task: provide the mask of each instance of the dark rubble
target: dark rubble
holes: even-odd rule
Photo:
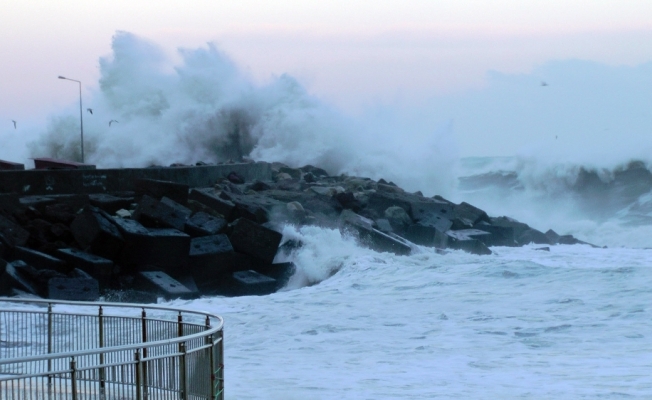
[[[420,192],[410,194],[391,182],[351,176],[331,176],[325,170],[309,165],[298,169],[274,162],[270,180],[249,181],[233,170],[209,187],[191,187],[184,183],[150,179],[135,179],[133,191],[38,196],[0,195],[0,296],[31,295],[54,299],[156,302],[157,298],[193,298],[203,295],[244,295],[272,293],[285,285],[296,267],[291,263],[273,263],[278,251],[290,252],[302,245],[294,242],[283,243],[279,230],[284,224],[315,225],[337,229],[356,238],[359,244],[380,252],[408,255],[419,245],[435,248],[442,253],[447,249],[457,249],[480,255],[490,255],[492,246],[520,246],[531,243],[544,245],[585,243],[569,235],[560,235],[551,230],[544,233],[507,217],[491,217],[484,211],[468,203],[455,204],[439,196],[425,197]]]

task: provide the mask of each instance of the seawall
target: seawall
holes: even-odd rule
[[[134,184],[137,179],[151,179],[169,181],[188,185],[192,187],[209,187],[233,171],[251,182],[258,180],[265,181],[272,180],[272,171],[270,163],[258,162],[256,163],[228,164],[197,166],[165,167],[102,169],[39,169],[16,171],[0,171],[0,193],[15,193],[23,196],[36,195],[68,194],[72,193],[83,194],[131,191],[135,189]]]

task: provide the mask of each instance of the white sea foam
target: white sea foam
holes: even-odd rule
[[[387,398],[404,399],[457,398],[487,399],[536,398],[595,398],[646,397],[652,395],[649,378],[651,342],[646,339],[651,328],[648,306],[652,300],[652,270],[649,266],[649,250],[593,249],[587,246],[552,246],[549,252],[535,250],[536,246],[520,248],[494,248],[494,256],[475,256],[456,251],[441,256],[426,249],[414,256],[396,256],[353,247],[350,241],[329,230],[310,229],[306,230],[286,230],[287,237],[298,237],[309,242],[327,243],[325,252],[309,243],[293,256],[303,274],[312,276],[325,265],[338,265],[339,272],[318,284],[259,297],[217,298],[172,302],[176,305],[208,310],[226,317],[226,383],[227,399],[333,399]]]

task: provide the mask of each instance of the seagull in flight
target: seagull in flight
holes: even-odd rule
[[[120,123],[116,120],[113,120],[113,119],[109,121],[109,128],[113,122],[118,123]]]
[[[87,108],[87,111],[92,115],[93,114],[93,110],[91,108]]]
[[[17,124],[15,120],[12,120],[14,127],[15,130],[16,128],[16,126]]]

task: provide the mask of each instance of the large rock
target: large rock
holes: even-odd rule
[[[37,269],[51,269],[63,273],[67,273],[72,271],[73,267],[72,267],[64,261],[60,259],[38,251],[25,247],[17,246],[14,251],[14,258],[17,259],[22,260]]]
[[[7,296],[11,294],[12,289],[16,289],[35,295],[39,295],[38,283],[33,281],[30,276],[21,272],[22,267],[26,267],[28,265],[20,260],[9,263],[3,260],[0,260],[2,267],[0,270],[0,295]]]
[[[129,197],[120,197],[108,194],[102,193],[96,194],[90,194],[89,196],[90,204],[101,209],[110,214],[114,214],[116,212],[121,209],[129,209],[134,200],[133,196]]]
[[[192,291],[180,282],[162,271],[140,271],[137,275],[139,278],[140,284],[145,289],[153,292],[167,300],[176,299],[176,298],[189,299],[195,298],[199,295],[196,291]]]
[[[190,250],[190,261],[186,272],[190,273],[200,290],[205,293],[213,293],[222,283],[226,275],[241,269],[248,269],[251,263],[244,260],[246,256],[235,252],[228,237],[223,234],[200,237],[192,239]]]
[[[227,219],[215,217],[205,212],[197,212],[190,217],[186,222],[183,230],[192,237],[215,235],[223,232],[227,225]]]
[[[144,195],[141,199],[132,217],[139,221],[145,226],[153,228],[171,228],[183,231],[187,219],[191,214],[191,210],[176,202],[164,196],[160,201],[146,195]]]
[[[444,233],[450,229],[453,224],[452,220],[454,217],[454,205],[448,202],[429,199],[426,201],[411,202],[411,206],[412,216],[415,222],[420,225],[435,228],[440,232]]]
[[[276,280],[252,270],[234,272],[226,282],[221,291],[226,295],[234,296],[255,295],[266,295],[272,293],[276,290],[277,286]]]
[[[516,239],[518,244],[522,246],[522,245],[526,245],[531,243],[538,244],[551,244],[549,238],[542,232],[532,228],[528,228],[521,233]]]
[[[386,210],[391,207],[399,207],[405,210],[406,213],[411,214],[411,200],[416,200],[403,193],[386,192],[382,191],[377,191],[369,195],[367,205],[365,211],[367,213],[371,212],[373,216],[383,217]]]
[[[489,235],[489,233],[475,229],[466,229],[464,230],[450,231],[446,232],[449,237],[448,244],[449,247],[454,249],[463,250],[470,253],[480,255],[488,255],[492,254],[491,250],[478,238],[485,235]]]
[[[240,195],[232,193],[223,192],[219,195],[222,199],[230,201],[234,203],[236,207],[236,217],[249,219],[260,224],[270,221],[272,214],[276,211],[283,212],[285,208],[285,204],[269,197],[258,194]]]
[[[156,199],[160,199],[163,197],[167,197],[183,205],[187,204],[189,193],[188,195],[189,185],[174,182],[150,179],[136,179],[135,184],[135,191],[137,196],[147,195]]]
[[[110,221],[95,207],[91,206],[87,206],[75,219],[71,225],[71,230],[76,240],[83,249],[88,249],[92,253],[108,259],[115,260],[121,252],[124,242],[122,236],[114,224]]]
[[[101,257],[93,254],[87,253],[77,249],[71,248],[57,249],[57,256],[62,260],[66,261],[68,265],[74,268],[77,268],[87,273],[98,281],[100,287],[105,288],[110,286],[113,273],[114,265],[113,261]]]
[[[99,299],[99,285],[97,281],[89,275],[80,270],[75,270],[71,276],[61,277],[53,277],[48,282],[48,288],[47,295],[48,299],[78,301],[95,301]]]
[[[236,251],[253,257],[266,264],[272,264],[282,238],[282,234],[258,224],[246,218],[240,218],[233,223],[229,235],[230,241]]]
[[[340,216],[340,230],[344,233],[351,233],[356,237],[361,245],[371,248],[373,250],[381,252],[390,252],[399,255],[405,255],[410,254],[412,250],[409,244],[376,229],[372,227],[373,222],[367,218],[361,216],[349,210],[344,210]]]
[[[453,208],[453,219],[452,217],[453,224],[452,229],[457,230],[471,228],[480,221],[491,222],[486,212],[466,202],[463,202]]]
[[[498,217],[490,218],[490,224],[493,226],[512,228],[514,234],[514,238],[518,243],[518,238],[526,231],[530,229],[529,225],[508,217],[502,216]],[[521,245],[520,243],[517,244]]]
[[[496,226],[484,221],[482,221],[474,225],[474,228],[489,233],[485,235],[478,236],[479,241],[480,240],[488,246],[504,246],[513,247],[517,245],[514,235],[514,228],[507,226]]]
[[[276,286],[275,290],[279,290],[285,286],[296,271],[296,265],[292,262],[285,262],[281,263],[277,263],[273,264],[263,265],[256,266],[255,271],[264,275],[272,278],[276,280]]]
[[[196,189],[197,188],[190,190],[189,199],[196,201],[212,209],[224,217],[228,222],[233,221],[235,213],[235,205],[232,201],[218,197],[220,195],[214,191],[215,190],[210,188]]]
[[[120,256],[120,264],[132,271],[141,269],[156,270],[160,269],[172,275],[178,272],[187,264],[189,255],[191,239],[189,235],[175,229],[166,228],[152,229],[146,228],[136,221],[118,218],[113,218],[125,238],[126,244]]]
[[[422,223],[417,223],[409,226],[404,233],[404,237],[415,244],[442,249],[446,248],[448,243],[448,236],[445,231],[440,230],[437,226],[432,226]]]
[[[29,232],[23,228],[18,224],[11,219],[0,214],[0,240],[9,247],[22,246],[26,244],[29,237]]]

